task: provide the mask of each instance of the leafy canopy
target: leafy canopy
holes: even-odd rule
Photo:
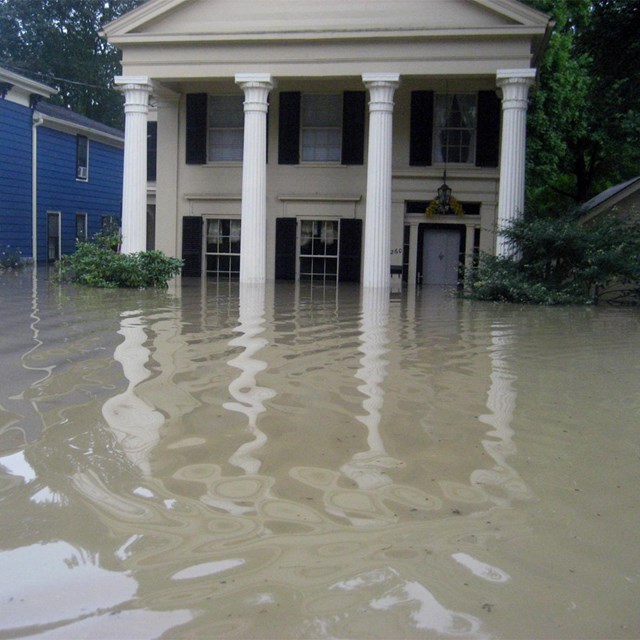
[[[529,119],[528,160],[528,209],[534,213],[568,210],[610,186],[621,182],[640,173],[640,40],[640,3],[635,0],[529,0],[530,5],[551,15],[557,23],[540,68],[540,83],[533,93]]]
[[[102,26],[141,4],[143,0],[0,0],[0,65],[55,87],[60,92],[50,101],[109,125],[122,126],[123,119],[122,96],[112,88],[113,77],[120,73],[120,52],[97,33]]]

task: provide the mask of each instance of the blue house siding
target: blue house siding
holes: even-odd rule
[[[85,214],[83,227],[90,238],[101,229],[103,216],[119,221],[121,217],[124,136],[122,132],[48,101],[55,89],[0,66],[2,89],[0,93],[0,247],[10,246],[21,251],[24,258],[36,258],[40,262],[75,250],[77,227],[76,214]],[[88,142],[88,156],[83,156],[83,169],[88,167],[88,180],[76,180],[77,167],[78,133]],[[57,212],[60,220],[59,242],[52,244],[53,253],[48,252],[48,212]],[[36,257],[32,245],[37,235]],[[34,208],[37,228],[33,229]]]
[[[21,250],[24,257],[32,257],[32,207],[31,202],[32,180],[32,145],[31,141],[32,123],[32,114],[31,109],[2,98],[0,105],[0,245],[8,245]]]
[[[89,238],[101,230],[102,215],[108,215],[120,218],[123,163],[122,149],[89,138],[89,168],[87,181],[76,180],[76,135],[51,129],[44,125],[38,132],[38,257],[40,262],[47,259],[47,211],[60,212],[62,254],[72,253],[75,249],[76,233],[76,213],[87,213]]]

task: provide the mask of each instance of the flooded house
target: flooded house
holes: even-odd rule
[[[102,230],[116,229],[120,226],[122,191],[122,173],[124,138],[123,132],[47,101],[57,91],[53,88],[4,68],[0,68],[0,138],[3,142],[0,149],[0,246],[10,246],[12,251],[19,250],[23,257],[39,263],[53,262],[63,255],[74,251],[77,240],[85,240]]]
[[[123,53],[122,75],[114,79],[125,95],[125,163],[123,191],[123,251],[134,252],[151,245],[185,261],[184,275],[238,278],[245,283],[273,280],[355,281],[371,287],[388,287],[391,277],[412,284],[454,284],[479,252],[506,254],[497,229],[523,213],[527,99],[551,26],[549,17],[513,0],[380,0],[361,2],[293,0],[151,0],[106,26],[102,34]],[[157,135],[157,172],[147,184],[147,131]]]

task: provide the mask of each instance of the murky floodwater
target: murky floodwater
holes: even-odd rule
[[[189,281],[167,292],[99,291],[55,286],[28,273],[0,275],[0,638],[90,638],[640,638],[640,554],[638,481],[640,466],[640,315],[637,310],[524,307],[470,303],[428,289],[385,298],[345,286],[337,289],[277,284],[264,288]]]

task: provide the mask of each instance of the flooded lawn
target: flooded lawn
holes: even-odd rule
[[[640,638],[640,552],[638,483],[640,467],[640,312],[607,308],[532,308],[467,302],[427,289],[384,298],[352,287],[327,288],[278,284],[266,288],[188,281],[167,292],[104,291],[55,286],[29,272],[0,275],[0,638],[199,638]]]

